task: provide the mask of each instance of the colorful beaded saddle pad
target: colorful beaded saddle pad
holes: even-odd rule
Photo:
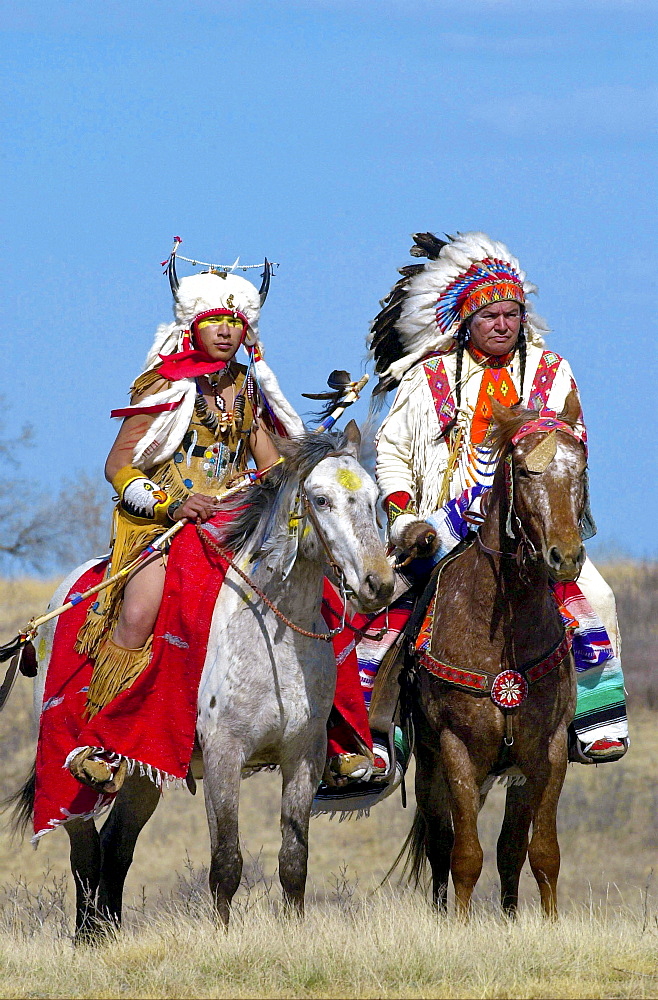
[[[444,682],[476,695],[489,695],[498,706],[505,709],[515,708],[523,702],[527,696],[530,685],[545,676],[558,666],[570,652],[572,644],[571,630],[567,630],[561,640],[547,654],[527,662],[513,670],[507,669],[500,671],[466,670],[438,659],[429,652],[432,640],[436,594],[429,605],[415,643],[418,662],[429,672]]]

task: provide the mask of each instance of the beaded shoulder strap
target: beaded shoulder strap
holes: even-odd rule
[[[562,358],[553,352],[544,351],[539,362],[533,381],[527,406],[532,409],[543,410],[547,408],[548,400]]]
[[[442,430],[445,431],[450,422],[454,420],[456,408],[453,394],[449,382],[444,363],[443,358],[439,353],[427,358],[423,361],[423,366],[428,382],[438,420]]]

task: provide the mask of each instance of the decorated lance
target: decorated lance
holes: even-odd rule
[[[127,576],[148,557],[158,551],[188,523],[186,519],[181,519],[151,543],[129,563],[111,577],[82,593],[76,593],[64,604],[38,617],[31,619],[22,631],[7,643],[0,647],[0,663],[13,658],[0,689],[0,712],[6,702],[19,671],[21,655],[26,645],[35,635],[39,627]],[[332,372],[328,382],[333,392],[308,397],[327,399],[340,403],[322,421],[313,433],[319,433],[329,430],[337,421],[346,409],[358,399],[361,391],[369,380],[369,375],[365,374],[359,381],[353,382],[348,372]],[[284,460],[280,458],[264,470],[247,470],[238,482],[217,498],[221,501],[239,492],[264,475]]]

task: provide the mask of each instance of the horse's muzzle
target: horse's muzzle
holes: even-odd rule
[[[382,570],[372,568],[367,571],[363,579],[358,595],[358,599],[361,606],[366,612],[379,610],[388,604],[393,594],[394,586],[394,573],[386,561]]]
[[[544,558],[549,570],[550,575],[556,582],[569,582],[577,579],[582,569],[586,556],[585,546],[582,543],[570,550],[565,550],[558,545],[551,545],[544,554]]]

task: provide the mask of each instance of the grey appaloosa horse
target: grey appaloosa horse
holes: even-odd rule
[[[231,902],[241,879],[242,861],[238,836],[238,803],[241,776],[251,768],[277,764],[282,774],[280,877],[285,905],[302,912],[307,872],[309,815],[326,759],[326,723],[333,700],[336,667],[331,644],[292,630],[237,573],[229,569],[215,607],[198,701],[196,778],[202,773],[211,843],[210,888],[220,919],[228,923]],[[235,552],[234,560],[286,618],[310,633],[326,632],[320,612],[324,576],[332,572],[354,605],[365,612],[379,609],[390,600],[395,580],[376,526],[377,487],[358,462],[359,431],[352,421],[344,433],[310,434],[282,444],[286,460],[261,483],[248,487],[229,533],[213,539],[213,526],[204,525],[210,545],[214,541]],[[73,820],[67,824],[76,890],[76,931],[79,938],[92,937],[105,926],[120,924],[123,888],[138,836],[162,797],[157,786],[135,773],[127,778],[100,833],[92,820]],[[22,817],[29,816],[30,789],[27,783],[22,792]],[[45,677],[38,677],[37,705],[40,713]]]

